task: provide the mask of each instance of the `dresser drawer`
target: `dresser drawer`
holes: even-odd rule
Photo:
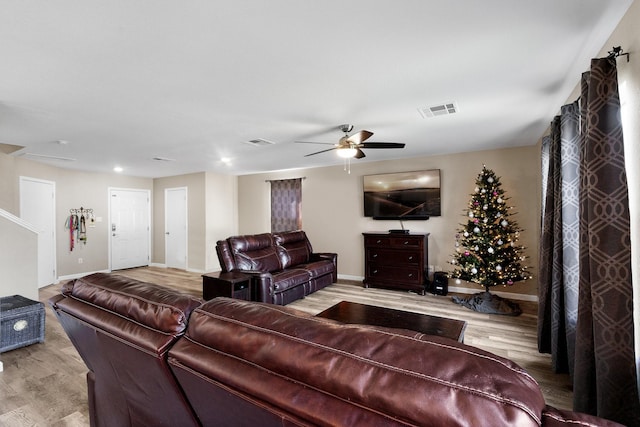
[[[420,236],[401,235],[395,236],[390,235],[386,236],[365,236],[365,247],[371,247],[402,248],[421,248],[424,244],[424,237]]]
[[[411,264],[419,264],[422,256],[419,248],[402,251],[380,248],[371,248],[366,250],[366,257],[367,261],[375,262],[379,264],[398,264],[402,265]]]
[[[367,267],[367,278],[373,282],[378,281],[403,283],[409,285],[422,285],[422,275],[418,266],[397,266],[375,263],[369,263]]]

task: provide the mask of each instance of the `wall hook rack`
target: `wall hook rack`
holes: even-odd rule
[[[71,214],[81,214],[79,215],[86,214],[91,214],[93,213],[93,209],[86,209],[82,207],[78,208],[80,209],[71,209],[69,210]]]

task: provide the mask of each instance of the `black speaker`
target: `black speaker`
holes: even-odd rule
[[[434,273],[433,280],[430,285],[431,289],[430,288],[431,293],[437,295],[441,295],[445,296],[448,292],[448,280],[446,272],[439,271]]]

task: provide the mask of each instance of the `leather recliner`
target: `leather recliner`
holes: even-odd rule
[[[337,281],[337,253],[315,253],[304,231],[303,230],[279,233],[265,233],[253,235],[233,236],[217,242],[216,250],[223,272],[237,271],[250,275],[257,301],[284,305],[308,295]]]

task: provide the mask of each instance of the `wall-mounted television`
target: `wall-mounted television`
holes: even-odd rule
[[[416,171],[370,175],[363,176],[364,203],[364,215],[373,219],[388,220],[425,220],[432,216],[441,216],[441,199],[440,168],[431,170]]]

